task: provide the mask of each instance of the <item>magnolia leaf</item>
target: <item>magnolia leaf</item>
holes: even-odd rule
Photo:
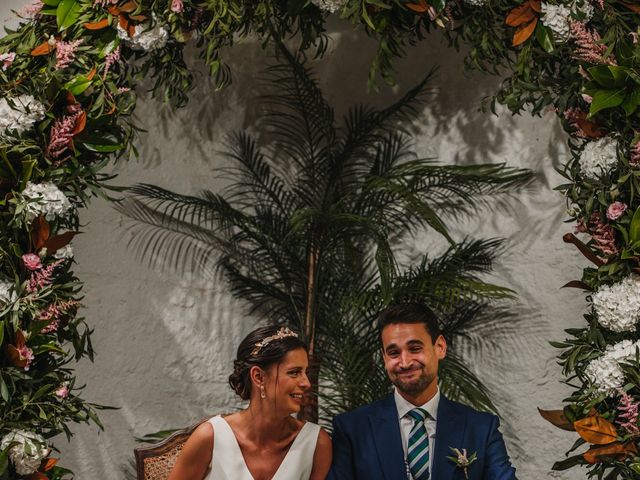
[[[57,24],[59,30],[63,30],[72,25],[76,22],[79,16],[81,11],[81,7],[80,3],[76,0],[62,0],[57,9]]]
[[[363,19],[370,28],[374,31],[375,31],[375,27],[372,21],[367,12],[366,5],[363,5],[363,7],[361,11],[362,13],[362,17]]]
[[[555,426],[561,429],[569,431],[575,431],[574,425],[569,421],[565,415],[563,410],[545,410],[538,408],[540,415],[546,420]]]
[[[35,251],[39,251],[42,247],[43,248],[50,235],[50,227],[44,216],[40,215],[34,219],[32,225],[31,240]]]
[[[599,90],[595,92],[589,111],[588,118],[591,117],[601,110],[618,106],[625,100],[625,89],[620,89],[618,90]]]
[[[573,423],[576,431],[581,437],[583,439],[589,443],[597,445],[608,445],[617,440],[617,432],[615,427],[611,422],[598,415],[593,416],[588,416]]]
[[[40,468],[41,471],[46,472],[52,469],[56,466],[58,462],[58,458],[48,458],[44,459],[42,464]]]
[[[539,13],[541,13],[541,0],[529,0],[529,4],[532,9],[533,10]]]
[[[35,472],[26,476],[22,477],[25,480],[49,480],[49,477],[43,473],[39,472]],[[47,420],[46,415],[45,415],[43,419],[43,420]],[[41,410],[41,418],[43,412]]]
[[[514,34],[512,45],[516,46],[521,44],[531,37],[533,33],[538,22],[537,16],[532,22],[525,26],[518,28]]]
[[[127,13],[131,13],[138,9],[138,3],[132,0],[130,0],[123,5],[119,7],[121,12]]]
[[[45,41],[31,51],[31,55],[34,56],[39,56],[46,55],[53,51],[55,48],[55,46],[53,46],[47,41]]]
[[[591,120],[587,120],[585,114],[585,118],[577,118],[576,122],[578,126],[587,137],[594,139],[600,138],[606,135],[606,130]]]
[[[605,460],[601,457],[608,457],[613,456],[620,460],[621,460],[628,456],[638,454],[637,448],[633,442],[621,443],[623,442],[617,442],[609,445],[594,447],[590,448],[583,456],[586,461],[590,464],[594,464]]]
[[[52,237],[45,242],[44,246],[47,250],[48,254],[51,254],[62,248],[67,245],[71,242],[75,235],[81,233],[77,231],[70,231],[59,235]]]
[[[86,23],[84,24],[84,28],[90,30],[98,30],[103,29],[109,26],[111,22],[109,18],[105,18],[97,22]]]
[[[75,136],[81,133],[85,128],[86,127],[87,115],[85,111],[82,111],[79,116],[76,123],[74,130],[72,131],[72,135]]]
[[[599,66],[592,67],[587,70],[591,77],[602,87],[609,89],[619,88],[623,87],[629,78],[629,76],[627,68],[623,67],[607,65],[601,65]]]
[[[587,284],[581,281],[577,280],[573,280],[573,281],[568,282],[561,287],[562,288],[577,288],[590,291],[591,289]]]
[[[18,350],[15,346],[11,344],[7,346],[7,353],[9,361],[13,366],[20,368],[24,368],[27,364],[27,358],[21,358],[20,352]]]
[[[524,23],[531,21],[535,17],[535,13],[531,8],[528,2],[517,7],[510,11],[506,18],[505,23],[510,26],[515,27],[519,26]]]
[[[629,235],[630,243],[634,243],[640,240],[640,207],[638,207],[634,213],[630,224],[629,231]]]
[[[640,13],[640,5],[629,2],[623,1],[618,2],[620,3],[629,9],[636,13]]]
[[[416,13],[424,13],[428,10],[428,6],[425,1],[426,0],[421,0],[421,2],[419,3],[405,3],[404,6],[410,10],[411,10]]]

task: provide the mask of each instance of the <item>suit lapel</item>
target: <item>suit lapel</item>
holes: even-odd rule
[[[450,461],[445,457],[452,455],[450,447],[457,448],[466,448],[463,443],[466,424],[466,417],[460,413],[453,403],[441,394],[438,409],[436,430],[435,449],[432,468],[431,479],[453,479],[456,472],[456,465]]]
[[[380,464],[385,480],[400,480],[406,478],[406,473],[403,450],[396,405],[392,393],[381,401],[379,408],[372,412],[369,418]]]

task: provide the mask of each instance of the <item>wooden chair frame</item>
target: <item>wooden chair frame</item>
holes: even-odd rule
[[[161,456],[169,453],[183,445],[196,428],[211,417],[207,417],[188,427],[176,431],[167,438],[158,443],[145,446],[136,447],[134,451],[136,466],[136,474],[138,480],[145,480],[145,459]],[[152,479],[155,480],[166,480],[164,479]]]

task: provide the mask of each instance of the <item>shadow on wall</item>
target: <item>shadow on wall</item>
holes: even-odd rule
[[[407,56],[397,62],[397,87],[380,86],[379,92],[366,90],[367,75],[375,44],[361,32],[354,31],[350,25],[335,21],[329,24],[332,40],[325,58],[313,64],[321,87],[336,110],[336,118],[340,119],[351,105],[362,103],[381,108],[395,101],[424,77],[437,59],[444,62],[433,82],[434,95],[427,103],[420,119],[408,127],[417,138],[416,150],[423,156],[441,156],[437,160],[444,163],[466,164],[505,161],[514,166],[525,166],[541,173],[538,191],[543,190],[544,195],[526,200],[512,198],[498,205],[517,225],[512,243],[534,242],[527,231],[546,236],[556,235],[556,226],[563,214],[561,209],[556,209],[545,219],[523,213],[561,203],[559,195],[550,199],[548,194],[556,179],[548,176],[550,162],[555,166],[560,165],[563,151],[558,145],[565,142],[557,125],[540,133],[541,143],[516,151],[509,151],[514,135],[522,136],[522,119],[517,120],[506,111],[500,118],[479,110],[482,99],[496,92],[499,78],[477,73],[463,74],[463,54],[447,48],[445,41],[436,34],[407,51]],[[234,316],[241,308],[218,291],[202,285],[200,280],[186,279],[166,298],[159,298],[153,309],[159,321],[150,326],[139,326],[139,339],[147,335],[162,339],[161,353],[153,357],[154,370],[168,382],[159,379],[152,381],[158,395],[171,399],[170,403],[184,406],[178,415],[185,423],[204,415],[203,406],[210,402],[215,388],[215,402],[238,404],[226,384],[227,371],[219,365],[231,362],[220,355],[234,355],[228,344],[242,338],[248,324],[239,324]],[[225,53],[234,76],[234,84],[218,93],[194,50],[188,51],[188,64],[195,66],[196,86],[186,107],[174,112],[157,102],[141,102],[136,115],[140,118],[152,118],[166,139],[180,139],[178,156],[204,159],[212,169],[222,159],[212,148],[223,149],[224,136],[235,130],[250,130],[260,114],[255,100],[259,90],[256,78],[269,62],[270,55],[256,42],[248,41]],[[470,343],[466,353],[472,358],[482,358],[483,377],[494,393],[503,415],[511,452],[520,465],[529,459],[509,421],[522,413],[510,400],[511,392],[504,382],[491,379],[491,372],[501,373],[516,350],[528,351],[540,344],[529,340],[545,338],[547,327],[536,307],[522,306],[517,319],[501,330],[495,344],[487,345],[478,340]],[[167,404],[135,405],[138,400],[122,395],[123,416],[137,435],[171,426],[162,423]],[[165,150],[143,135],[140,147],[141,168],[159,168],[174,161]],[[497,332],[489,324],[484,334]],[[226,394],[218,391],[227,387]]]

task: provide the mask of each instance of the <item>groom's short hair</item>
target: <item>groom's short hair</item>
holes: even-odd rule
[[[402,303],[389,306],[378,314],[377,323],[379,338],[382,339],[382,331],[387,325],[407,323],[408,324],[423,324],[430,336],[433,344],[442,333],[437,315],[426,305],[421,303]]]

